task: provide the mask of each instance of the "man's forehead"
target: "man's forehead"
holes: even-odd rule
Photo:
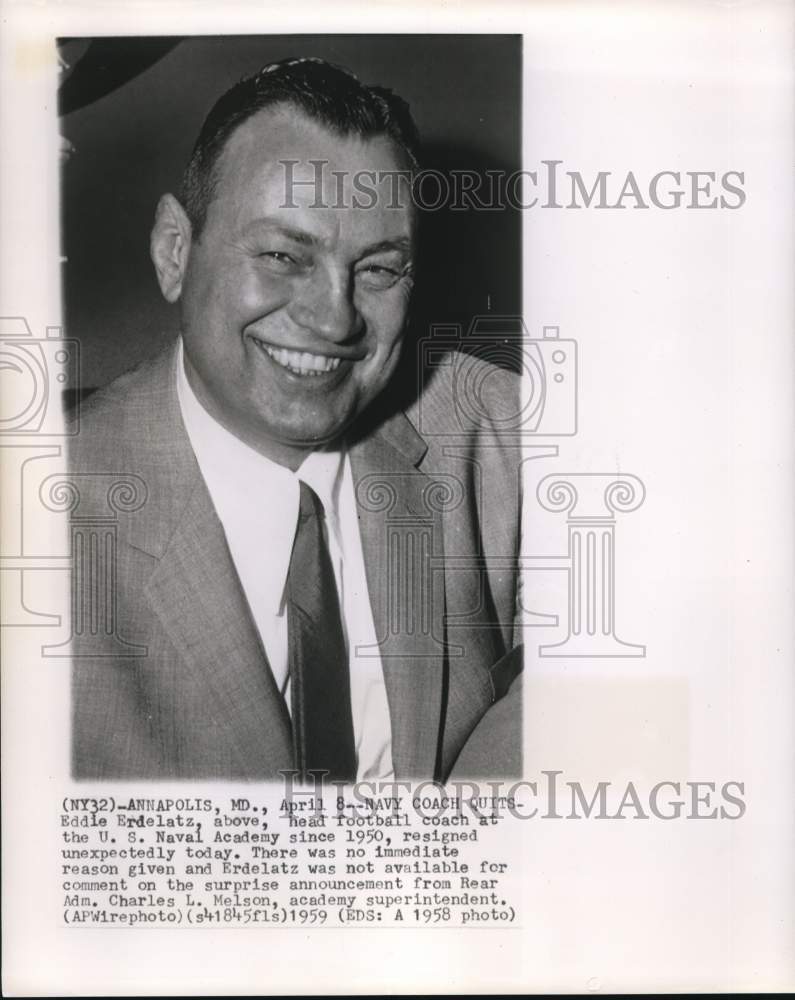
[[[219,160],[220,176],[247,172],[283,176],[286,164],[292,174],[302,173],[302,179],[322,177],[338,185],[342,182],[334,176],[334,171],[348,178],[368,170],[385,174],[409,173],[408,157],[396,142],[385,134],[364,137],[354,133],[341,133],[312,118],[300,109],[290,104],[282,103],[257,112],[236,128],[228,140]]]
[[[338,134],[290,105],[280,105],[258,112],[239,127],[230,138],[219,161],[215,200],[242,217],[257,217],[259,206],[269,215],[275,213],[284,218],[300,214],[306,223],[310,210],[314,225],[324,230],[330,222],[337,232],[344,216],[356,216],[358,229],[386,230],[397,239],[402,233],[413,234],[415,213],[411,201],[408,161],[404,152],[387,136],[364,137]]]

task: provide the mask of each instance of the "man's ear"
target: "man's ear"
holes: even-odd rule
[[[164,194],[159,201],[150,240],[150,252],[162,294],[168,302],[173,303],[179,299],[187,267],[191,243],[191,224],[180,202],[172,194]]]

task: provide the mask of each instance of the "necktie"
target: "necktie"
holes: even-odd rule
[[[354,781],[356,776],[356,758],[351,707],[348,659],[334,574],[323,530],[323,505],[311,488],[301,481],[299,516],[287,581],[288,650],[292,705],[292,719],[295,766],[304,781],[309,771],[326,771],[326,779]]]

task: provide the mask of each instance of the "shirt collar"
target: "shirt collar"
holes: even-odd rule
[[[180,338],[177,360],[177,391],[184,424],[202,475],[226,534],[233,558],[240,573],[239,559],[245,558],[245,549],[261,552],[262,572],[258,583],[259,599],[270,613],[278,614],[281,608],[298,515],[300,480],[314,490],[323,504],[328,526],[339,542],[338,503],[344,465],[344,451],[326,449],[310,452],[296,473],[256,452],[215,420],[199,402],[185,375],[183,346]]]

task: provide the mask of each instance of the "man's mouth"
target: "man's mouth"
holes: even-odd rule
[[[336,370],[341,363],[341,359],[307,352],[294,351],[283,348],[275,348],[258,341],[259,344],[272,360],[285,369],[296,375],[309,377],[322,375]]]

